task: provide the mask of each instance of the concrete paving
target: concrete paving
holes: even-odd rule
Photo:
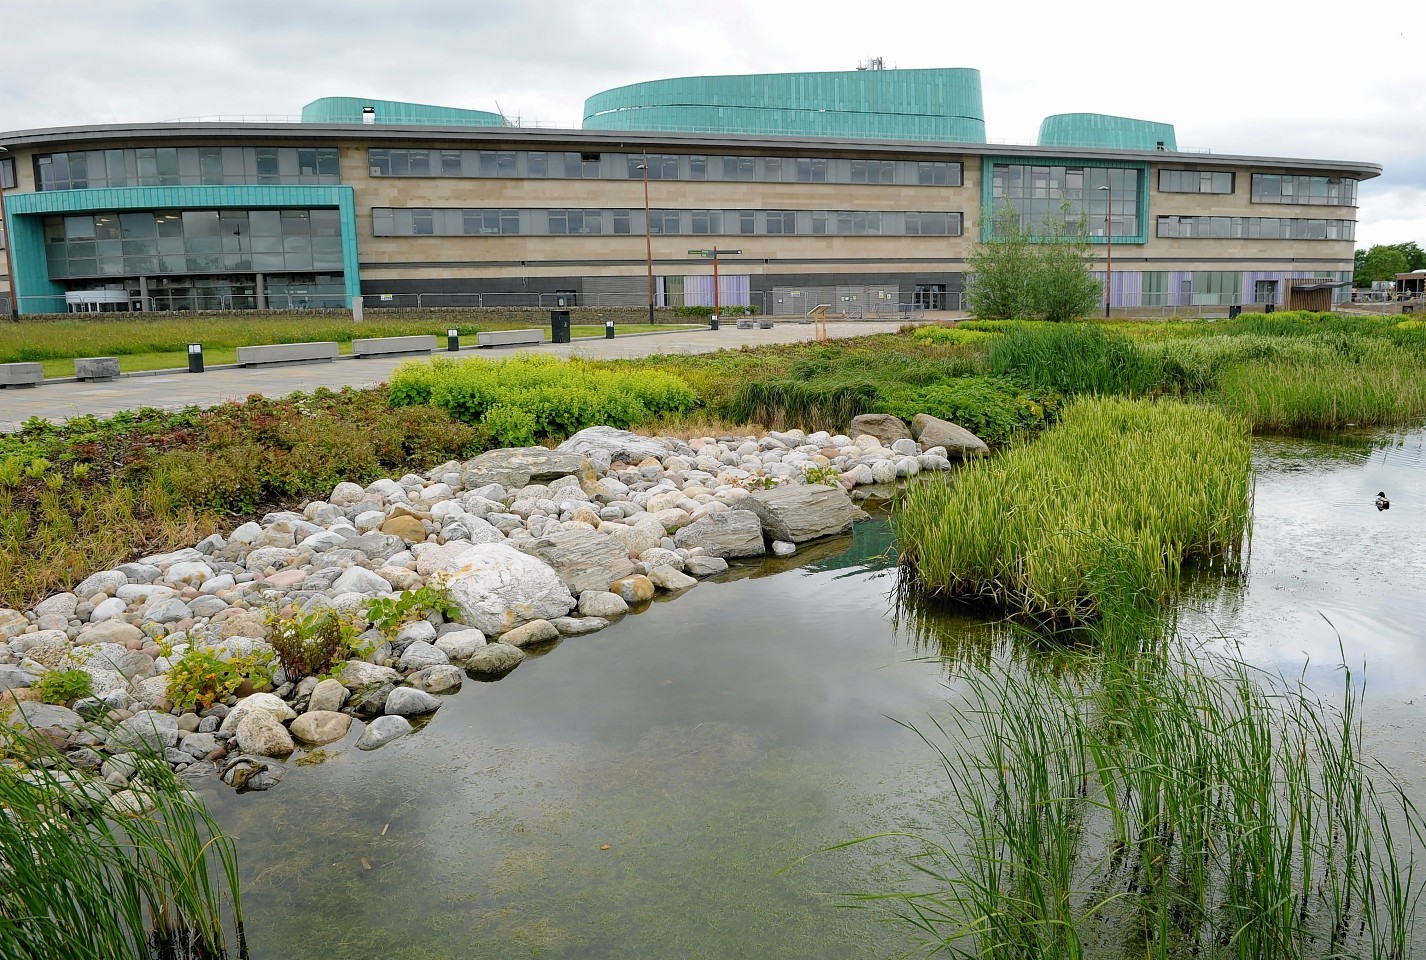
[[[0,389],[0,432],[14,432],[31,416],[60,421],[79,415],[109,416],[119,411],[144,407],[176,409],[191,405],[210,406],[256,394],[279,396],[320,387],[373,386],[383,381],[397,365],[411,358],[399,356],[248,368],[214,367],[199,375],[175,370],[128,375],[106,382],[55,381],[31,388]],[[633,358],[661,354],[695,354],[742,346],[811,341],[814,337],[814,326],[781,321],[771,329],[738,330],[733,324],[725,324],[717,331],[698,329],[600,339],[586,339],[567,344],[545,344],[515,349],[464,349],[457,354],[441,351],[435,355],[497,359],[524,353],[597,359]],[[827,334],[834,339],[897,331],[903,320],[829,321]]]

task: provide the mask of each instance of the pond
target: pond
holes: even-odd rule
[[[418,733],[371,754],[332,744],[325,762],[297,765],[272,792],[243,795],[205,789],[221,823],[239,839],[249,944],[253,958],[632,957],[886,957],[912,946],[907,930],[845,905],[848,892],[885,890],[904,870],[883,845],[817,854],[829,844],[889,829],[933,827],[946,780],[937,758],[907,727],[946,717],[945,667],[928,651],[979,646],[994,633],[984,614],[940,612],[911,632],[899,625],[889,526],[884,518],[858,525],[852,536],[810,546],[791,559],[744,565],[595,635],[568,639],[495,684],[467,682]],[[1181,628],[1214,644],[1236,640],[1250,662],[1308,678],[1324,692],[1338,685],[1336,663],[1367,666],[1369,734],[1383,758],[1419,786],[1426,729],[1412,700],[1422,694],[1426,608],[1426,431],[1323,441],[1261,439],[1254,448],[1258,474],[1251,566],[1240,582],[1197,589],[1183,610]],[[1372,506],[1377,489],[1392,496],[1389,512]]]

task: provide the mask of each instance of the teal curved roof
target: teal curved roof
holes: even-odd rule
[[[1042,121],[1038,139],[1039,146],[1101,148],[1135,150],[1156,150],[1161,145],[1165,151],[1177,151],[1174,126],[1170,124],[1092,113],[1071,113],[1048,116]]]
[[[504,118],[498,113],[425,104],[352,97],[323,97],[306,104],[302,109],[301,120],[305,123],[359,124],[363,122],[363,107],[374,107],[377,124],[428,126],[505,126]]]
[[[935,68],[685,77],[637,83],[600,92],[585,100],[583,128],[594,130],[715,132],[722,133],[985,143],[985,130],[979,70],[966,68]]]

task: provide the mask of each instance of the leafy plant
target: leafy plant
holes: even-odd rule
[[[330,609],[320,609],[305,613],[298,612],[286,617],[269,610],[267,621],[270,633],[269,642],[274,649],[288,681],[295,682],[309,676],[323,676],[331,674],[336,666],[353,656],[364,652],[357,640],[358,630],[351,617]]]
[[[404,591],[395,597],[375,597],[367,600],[364,609],[367,622],[389,639],[394,639],[403,625],[435,613],[448,620],[455,620],[460,614],[459,607],[451,600],[448,588],[437,575],[417,589]]]
[[[182,709],[206,709],[217,701],[232,695],[245,680],[265,681],[264,666],[251,657],[224,661],[211,649],[194,646],[171,666],[168,677],[167,692],[170,702]]]
[[[808,484],[829,486],[834,487],[840,486],[840,471],[835,467],[830,465],[824,466],[814,464],[805,466],[803,470],[803,476]]]
[[[43,673],[34,685],[34,689],[44,703],[63,705],[92,695],[92,683],[90,675],[85,670],[71,669],[62,671],[54,670]]]

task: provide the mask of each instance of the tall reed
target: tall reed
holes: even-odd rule
[[[1237,566],[1249,525],[1252,479],[1246,425],[1214,410],[1177,403],[1083,398],[1066,407],[1061,422],[1031,442],[995,458],[968,466],[949,480],[933,479],[912,484],[904,493],[895,522],[902,563],[921,588],[932,594],[991,602],[1021,615],[1066,626],[1097,620],[1106,601],[1150,608],[1175,595],[1182,563],[1193,560]]]

